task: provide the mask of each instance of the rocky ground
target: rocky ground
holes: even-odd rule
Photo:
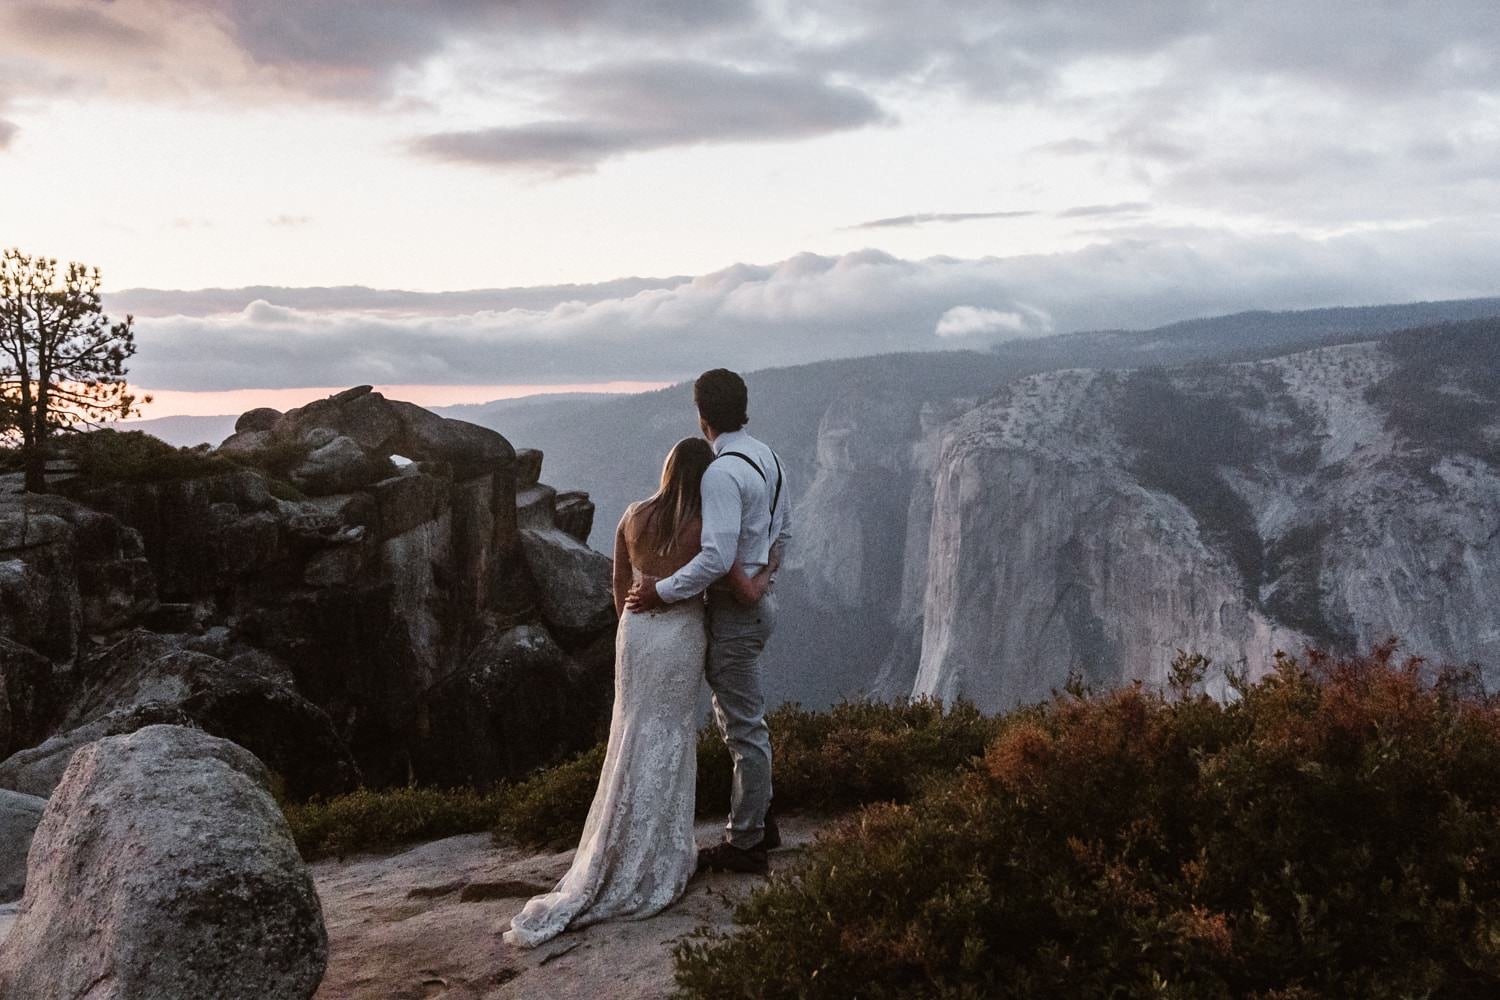
[[[487,833],[437,840],[394,855],[319,862],[312,867],[329,933],[331,960],[317,1000],[352,1000],[375,997],[397,1000],[492,1000],[543,997],[559,1000],[659,998],[672,992],[672,946],[698,927],[728,928],[733,905],[764,881],[754,876],[715,874],[695,878],[683,900],[659,916],[639,922],[612,922],[570,932],[532,951],[506,945],[499,936],[530,895],[549,890],[567,869],[575,852],[537,853],[493,846]],[[817,833],[818,821],[790,816],[781,823],[785,847],[772,854],[772,870],[784,870]],[[714,842],[720,832],[716,823],[700,823],[697,832],[700,845]]]

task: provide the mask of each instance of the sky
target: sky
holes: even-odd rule
[[[152,413],[232,411],[257,391],[282,401],[360,382],[423,388],[432,401],[469,401],[526,389],[654,386],[720,364],[746,369],[882,351],[982,347],[997,340],[1090,328],[1141,327],[1214,313],[1500,295],[1500,16],[1492,2],[1033,2],[1029,0],[505,0],[0,0],[0,243],[103,268],[109,309],[138,317],[132,379],[158,396]]]

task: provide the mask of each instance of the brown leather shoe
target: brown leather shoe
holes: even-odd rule
[[[766,850],[760,846],[747,849],[737,847],[726,841],[709,848],[701,850],[698,855],[698,870],[703,871],[725,871],[766,876],[769,870]]]

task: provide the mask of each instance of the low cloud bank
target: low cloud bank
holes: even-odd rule
[[[1157,234],[1091,246],[1071,253],[1003,258],[903,260],[871,249],[834,258],[805,254],[771,265],[738,265],[696,278],[636,280],[573,288],[432,294],[348,289],[265,289],[176,292],[133,291],[107,305],[118,312],[133,299],[176,314],[141,317],[132,380],[155,389],[206,390],[370,383],[553,383],[676,379],[716,365],[750,369],[896,351],[983,348],[1003,340],[1091,329],[1146,328],[1182,319],[1254,309],[1288,309],[1496,295],[1500,286],[1484,263],[1500,252],[1500,233],[1443,228],[1363,233],[1319,241],[1290,236],[1241,237],[1221,231]]]

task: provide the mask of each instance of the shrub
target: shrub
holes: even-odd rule
[[[1459,683],[1431,683],[1417,661],[1396,665],[1389,645],[1362,659],[1280,658],[1273,672],[1226,706],[1200,696],[1174,700],[1136,687],[1086,698],[1066,697],[1010,716],[989,744],[981,768],[959,772],[910,803],[870,807],[825,835],[791,876],[780,876],[737,910],[735,935],[700,934],[677,949],[678,985],[686,997],[1251,997],[1488,997],[1500,987],[1500,707]]]
[[[927,700],[894,704],[852,702],[838,705],[826,712],[810,712],[795,704],[785,705],[768,716],[773,745],[775,798],[778,809],[834,811],[876,801],[909,801],[935,776],[948,774],[977,758],[998,725],[964,703],[945,711],[940,703]],[[583,826],[603,764],[604,749],[602,745],[573,760],[537,774],[504,792],[496,837],[537,844],[562,845],[576,840]],[[724,815],[729,804],[732,769],[729,753],[712,725],[700,733],[697,750],[697,811],[702,816]]]
[[[502,791],[499,811],[494,831],[497,842],[512,839],[530,844],[552,846],[570,846],[579,836],[601,772],[605,754],[605,746],[600,744],[570,760],[542,771]]]
[[[177,448],[145,432],[103,429],[66,437],[64,447],[79,467],[78,484],[86,487],[96,487],[118,482],[161,482],[198,479],[246,468],[261,473],[272,496],[282,500],[305,500],[305,495],[289,482],[290,474],[309,454],[310,448],[301,441],[276,442],[256,450],[220,453],[204,445],[193,448]],[[6,456],[0,452],[0,472],[5,470]]]
[[[284,811],[299,851],[306,860],[388,849],[399,845],[490,829],[500,808],[500,793],[469,790],[404,787],[378,791],[363,789],[327,800],[284,805]]]
[[[264,472],[270,479],[284,482],[290,478],[291,472],[305,460],[312,449],[303,441],[294,439],[273,442],[257,449],[234,452],[231,460],[238,464]]]
[[[91,486],[115,482],[158,482],[199,478],[231,471],[236,467],[225,458],[209,451],[174,447],[145,432],[103,429],[70,436],[66,441],[67,451],[78,465],[79,480]]]
[[[775,798],[779,808],[834,811],[879,801],[908,802],[935,776],[950,774],[980,755],[998,725],[969,704],[959,703],[946,710],[940,701],[924,700],[893,703],[845,702],[825,712],[809,712],[794,704],[783,706],[768,717],[773,743]],[[698,808],[704,813],[724,812],[728,803],[730,761],[717,732],[708,731],[703,738],[722,758],[723,786],[701,788]],[[705,770],[700,752],[700,775]]]

